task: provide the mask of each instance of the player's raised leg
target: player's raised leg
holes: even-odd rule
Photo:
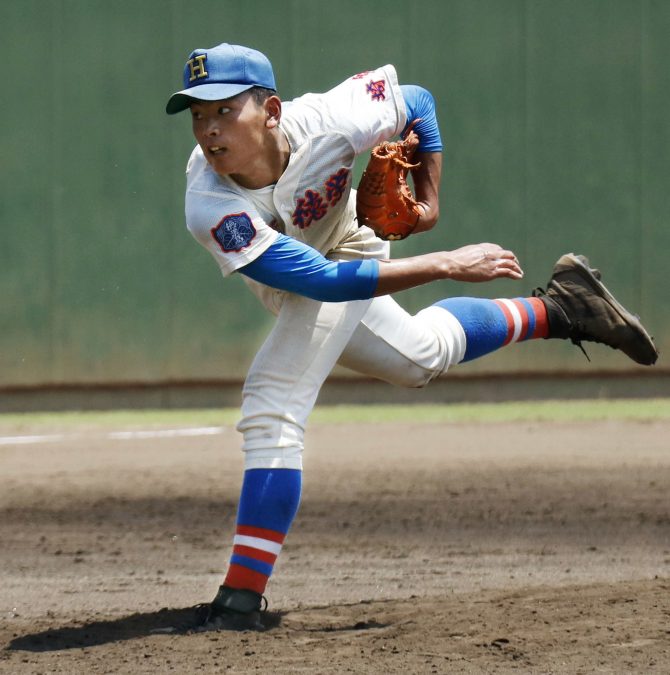
[[[535,289],[534,297],[509,300],[480,301],[469,298],[453,298],[436,303],[456,316],[466,332],[467,346],[463,361],[471,360],[512,342],[535,338],[569,339],[581,347],[581,341],[597,342],[621,351],[638,363],[651,366],[657,359],[658,353],[653,341],[636,316],[624,308],[602,283],[600,272],[590,267],[586,257],[567,253],[555,265],[547,290]]]
[[[454,365],[482,357],[514,342],[549,337],[548,313],[543,300],[535,297],[508,299],[486,299],[467,297],[448,298],[429,307],[412,316],[389,297],[376,298],[352,337],[339,362],[343,367],[405,387],[423,387]]]
[[[467,297],[458,297],[445,299],[411,316],[389,297],[375,299],[340,359],[340,364],[359,372],[403,386],[420,387],[447,371],[450,366],[482,357],[504,346],[533,339],[569,339],[579,345],[582,341],[598,342],[621,351],[638,363],[651,366],[659,356],[653,341],[638,319],[618,302],[602,283],[599,272],[589,267],[588,261],[582,256],[566,254],[557,262],[546,290],[536,289],[531,297],[493,300]]]

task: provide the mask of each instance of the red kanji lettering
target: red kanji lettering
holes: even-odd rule
[[[366,86],[366,90],[371,96],[372,100],[382,101],[385,100],[385,82],[382,78],[382,80],[374,81],[371,80]]]
[[[325,183],[326,193],[326,198],[331,206],[335,205],[342,197],[346,188],[349,172],[346,168],[342,168],[336,173],[330,176]]]
[[[312,222],[320,219],[327,213],[327,207],[319,193],[313,190],[306,190],[304,198],[297,199],[297,205],[295,210],[292,215],[293,224],[301,229],[303,229],[310,226]]]

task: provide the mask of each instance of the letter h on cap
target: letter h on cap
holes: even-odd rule
[[[190,72],[189,82],[192,82],[197,79],[206,78],[208,73],[205,67],[205,63],[207,58],[207,54],[202,54],[190,59],[187,62]]]

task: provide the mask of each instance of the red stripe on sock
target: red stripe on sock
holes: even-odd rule
[[[233,548],[233,553],[257,560],[273,565],[278,557],[276,555],[259,549],[243,545],[235,545]]]
[[[526,339],[530,325],[528,310],[524,303],[519,300],[511,300],[519,312],[521,319],[521,330],[517,341],[521,341]]]
[[[540,298],[532,297],[525,299],[530,303],[533,308],[535,316],[535,327],[530,339],[543,338],[547,338],[549,335],[549,328],[546,307]]]
[[[514,327],[514,321],[512,316],[509,310],[504,303],[497,300],[492,301],[500,308],[504,315],[506,321],[507,327],[507,335],[504,341],[502,346],[509,344],[513,335]]]
[[[236,533],[242,535],[256,537],[283,544],[285,538],[285,534],[276,531],[252,526],[241,525],[237,524]]]
[[[229,567],[223,584],[231,588],[251,590],[261,594],[264,592],[269,578],[263,574],[239,565],[232,563]]]

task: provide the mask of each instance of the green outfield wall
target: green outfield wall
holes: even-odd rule
[[[622,301],[639,311],[664,353],[670,353],[670,301],[668,297],[670,254],[670,1],[661,0],[342,0],[338,2],[263,0],[3,0],[0,4],[0,39],[5,87],[1,115],[0,386],[232,379],[241,377],[272,322],[238,278],[222,279],[215,264],[187,233],[183,220],[184,166],[192,146],[189,117],[164,115],[166,99],[180,84],[182,66],[190,50],[227,41],[256,46],[271,57],[282,97],[328,89],[354,73],[387,63],[396,64],[401,82],[422,84],[435,94],[446,154],[442,191],[442,220],[436,230],[394,245],[394,257],[479,241],[495,241],[516,250],[526,269],[526,280],[473,286],[442,282],[398,296],[411,312],[448,295],[515,296],[547,282],[552,263],[565,251],[586,252]],[[625,372],[634,367],[624,358],[598,345],[591,350],[591,366],[572,345],[540,343],[513,347],[487,360],[463,367],[459,373],[604,370]]]

